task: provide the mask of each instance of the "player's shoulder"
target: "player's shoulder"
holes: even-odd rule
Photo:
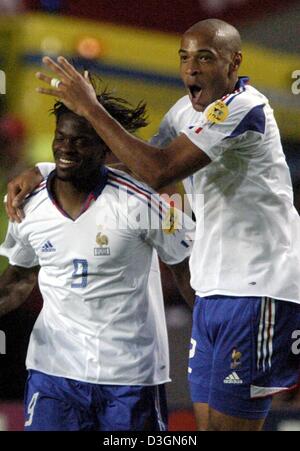
[[[172,128],[175,133],[173,134],[173,138],[179,135],[182,129],[188,126],[191,126],[201,120],[203,116],[203,112],[196,111],[193,107],[188,94],[178,100],[173,106],[166,115],[165,120]]]
[[[48,199],[47,183],[47,179],[43,180],[40,184],[32,193],[27,196],[24,202],[24,207],[25,217],[37,209],[44,203],[46,199]]]
[[[242,84],[233,92],[224,96],[208,105],[204,113],[204,116],[208,123],[219,124],[241,124],[243,130],[247,129],[264,133],[266,120],[265,107],[268,103],[268,99],[255,88],[248,84]]]
[[[250,110],[256,107],[263,106],[267,104],[268,100],[264,94],[263,94],[254,87],[249,84],[241,87],[237,89],[232,93],[225,96],[220,100],[231,110],[237,110],[245,111]]]
[[[172,116],[176,116],[179,114],[184,113],[189,110],[193,110],[193,108],[190,100],[188,95],[186,95],[182,97],[171,107],[167,113],[167,115]]]
[[[164,208],[166,203],[160,195],[148,185],[128,174],[122,171],[114,169],[109,169],[108,174],[107,185],[113,189],[117,200],[122,208],[124,202],[127,195],[128,205],[126,207],[135,209],[138,205],[146,215],[146,211],[153,211],[160,215],[161,210]]]
[[[150,186],[141,181],[136,179],[132,175],[120,170],[113,168],[108,168],[108,184],[113,187],[127,191],[131,194],[141,194],[145,195],[150,194],[157,194]]]

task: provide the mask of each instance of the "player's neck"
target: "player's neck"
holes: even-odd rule
[[[100,182],[99,172],[98,170],[96,175],[91,174],[89,178],[81,179],[75,179],[71,181],[66,181],[59,179],[56,177],[54,178],[52,186],[52,192],[54,196],[55,200],[58,204],[71,218],[75,220],[79,216],[82,211],[83,207],[88,196],[97,187]]]
[[[233,93],[235,91],[237,83],[238,83],[239,79],[239,78],[238,74],[234,74],[234,76],[233,76],[229,86],[228,93],[226,94]]]

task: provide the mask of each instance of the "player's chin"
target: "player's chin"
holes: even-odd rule
[[[63,168],[56,167],[56,177],[60,180],[65,181],[69,181],[73,179],[77,172],[71,169]]]
[[[191,102],[194,110],[196,110],[198,112],[202,112],[204,111],[206,107],[206,102],[204,105],[202,99],[201,101],[197,100],[192,97],[190,97]]]
[[[192,100],[191,99],[192,105],[195,111],[199,112],[203,112],[205,108],[205,106],[202,106],[204,105],[197,103],[199,102],[195,102]]]
[[[211,97],[209,94],[203,91],[202,91],[200,96],[193,97],[192,95],[189,96],[193,107],[197,112],[203,112],[210,103],[212,102]]]

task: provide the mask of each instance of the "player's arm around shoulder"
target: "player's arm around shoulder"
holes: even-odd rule
[[[43,176],[38,167],[33,167],[24,171],[20,174],[12,179],[8,184],[7,189],[7,195],[5,201],[5,206],[7,215],[11,221],[15,221],[19,224],[24,218],[23,204],[26,197],[32,193],[39,185],[43,180]]]
[[[39,163],[35,166],[27,169],[15,177],[8,183],[7,190],[7,194],[5,198],[5,207],[8,218],[13,222],[21,223],[24,218],[24,210],[23,205],[26,197],[33,193],[55,168],[55,163],[46,163]]]

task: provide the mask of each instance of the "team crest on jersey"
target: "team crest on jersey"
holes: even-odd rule
[[[208,109],[207,114],[207,119],[212,123],[219,123],[225,121],[228,116],[229,112],[228,106],[223,102],[220,100],[218,100]]]
[[[241,361],[242,353],[240,352],[235,348],[236,349],[233,349],[231,357],[232,359],[231,366],[230,364],[231,369],[236,369],[241,366]]]
[[[169,234],[174,234],[178,228],[178,214],[175,210],[174,207],[171,206],[169,210],[167,212],[164,218],[162,225],[162,229],[164,233]]]
[[[99,247],[94,248],[94,255],[97,256],[101,256],[110,255],[110,250],[108,237],[102,233],[100,231],[96,236],[96,242],[98,246]]]

